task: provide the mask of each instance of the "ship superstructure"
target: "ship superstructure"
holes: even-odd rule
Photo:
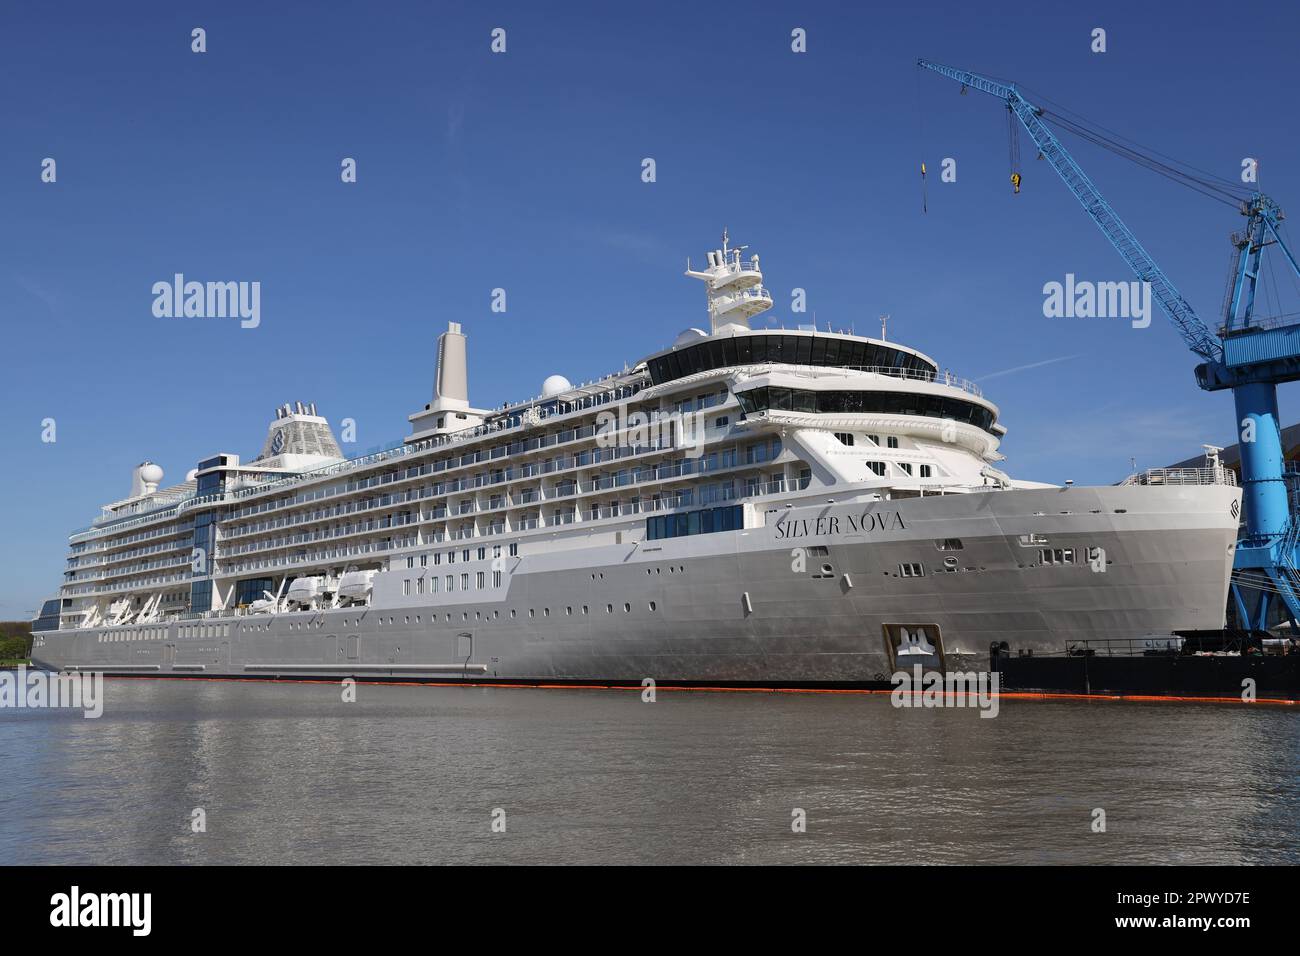
[[[55,629],[40,632],[35,656],[54,667],[99,667],[126,673],[194,673],[248,676],[355,673],[378,677],[727,681],[808,683],[873,681],[919,648],[939,662],[1007,638],[1032,646],[1075,633],[1125,637],[1221,624],[1240,496],[1222,467],[1097,490],[1012,480],[1001,468],[999,411],[974,384],[942,370],[931,357],[891,341],[811,328],[752,328],[749,320],[772,307],[757,257],[724,243],[687,275],[705,284],[709,321],[633,367],[577,386],[552,374],[535,398],[488,409],[469,406],[466,337],[456,322],[440,335],[433,399],[409,417],[411,433],[400,446],[349,460],[313,404],[293,403],[278,408],[259,456],[246,463],[230,452],[208,457],[179,485],[161,488],[162,470],[147,461],[133,475],[131,494],[72,536]]]

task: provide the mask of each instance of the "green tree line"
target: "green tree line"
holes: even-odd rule
[[[26,659],[30,656],[32,644],[32,636],[29,622],[11,622],[0,622],[0,660]]]

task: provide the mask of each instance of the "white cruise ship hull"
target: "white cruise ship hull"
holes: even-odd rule
[[[130,676],[332,679],[469,682],[676,683],[800,686],[874,685],[916,658],[894,656],[890,644],[902,628],[935,641],[940,666],[985,664],[990,644],[1005,641],[1013,651],[1060,652],[1070,640],[1135,639],[1223,626],[1241,491],[1226,485],[1126,486],[993,491],[864,502],[765,503],[766,525],[739,530],[589,547],[567,547],[505,560],[504,587],[406,596],[403,583],[423,570],[389,569],[377,577],[371,606],[308,612],[207,617],[154,624],[46,631],[33,651],[37,663],[55,669],[89,669]],[[429,573],[490,573],[491,560],[425,569]],[[961,550],[939,550],[956,538]],[[1073,561],[1051,560],[1057,549]]]

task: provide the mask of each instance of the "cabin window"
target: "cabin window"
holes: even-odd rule
[[[918,563],[904,563],[899,565],[899,575],[902,577],[919,577],[924,575],[924,566]]]
[[[932,466],[927,464],[922,464],[920,467],[920,477],[927,478],[932,477]]]
[[[1041,549],[1040,554],[1041,562],[1045,565],[1072,564],[1076,564],[1076,551],[1072,548],[1058,548],[1056,549]]]
[[[855,436],[851,433],[844,433],[834,433],[834,438],[844,445],[851,447],[855,445]]]
[[[938,540],[935,542],[938,550],[943,551],[952,551],[963,550],[964,546],[961,539],[953,538]]]
[[[868,469],[878,476],[883,477],[886,473],[886,463],[882,461],[867,461],[865,463]]]
[[[893,449],[899,448],[899,439],[895,436],[887,436],[887,447]]]

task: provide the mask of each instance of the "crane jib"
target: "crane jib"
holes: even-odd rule
[[[1206,390],[1232,389],[1241,441],[1239,445],[1245,524],[1234,554],[1234,575],[1242,575],[1229,584],[1238,626],[1266,629],[1279,619],[1300,634],[1300,512],[1292,512],[1290,495],[1300,496],[1300,470],[1285,470],[1276,389],[1279,383],[1300,380],[1300,323],[1264,324],[1252,321],[1263,250],[1274,243],[1282,249],[1293,272],[1300,276],[1300,266],[1280,232],[1283,211],[1268,197],[1256,192],[1245,200],[1241,210],[1249,222],[1243,236],[1236,240],[1235,272],[1220,338],[1212,333],[1045,124],[1042,111],[1030,104],[1013,85],[919,59],[917,65],[1004,100],[1028,131],[1040,151],[1139,279],[1150,284],[1152,293],[1190,349],[1207,360],[1196,368],[1197,383]],[[1232,191],[1219,188],[1221,199]]]
[[[961,83],[1003,99],[1020,120],[1043,156],[1056,171],[1103,233],[1141,281],[1150,283],[1153,295],[1191,350],[1209,361],[1219,361],[1222,356],[1221,345],[1124,223],[1042,119],[1042,111],[1027,100],[1015,86],[919,59],[918,65]]]

